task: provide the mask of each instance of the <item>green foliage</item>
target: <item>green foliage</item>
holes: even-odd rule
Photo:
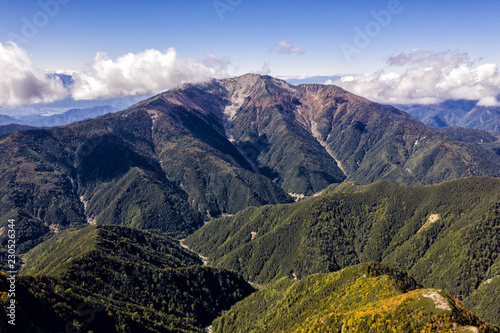
[[[452,126],[448,126],[450,127],[434,128],[433,130],[438,133],[442,134],[460,142],[479,143],[492,143],[498,140],[492,133],[484,130],[462,127]]]
[[[16,298],[18,310],[23,319],[23,328],[34,327],[51,332],[64,331],[68,322],[80,326],[83,331],[90,330],[97,332],[200,332],[222,311],[251,293],[254,289],[236,274],[225,270],[202,267],[198,256],[184,249],[174,240],[157,231],[146,231],[120,226],[92,226],[79,230],[65,230],[32,250],[25,257],[26,263],[22,271],[25,275],[19,276],[19,286]],[[0,282],[6,284],[6,275],[1,275]]]
[[[248,279],[260,283],[272,281],[284,276],[294,276],[301,278],[314,273],[335,271],[361,262],[378,261],[407,270],[422,284],[441,288],[455,296],[467,297],[476,289],[499,257],[500,252],[498,206],[500,199],[500,180],[491,178],[467,178],[432,186],[411,187],[386,181],[367,186],[350,186],[330,188],[331,193],[294,204],[248,209],[234,216],[213,220],[188,238],[185,244],[206,256],[217,266],[236,270]]]
[[[71,264],[71,260],[86,255],[96,247],[98,234],[96,227],[87,227],[80,230],[75,230],[67,229],[55,235],[46,241],[25,254],[24,259],[26,263],[21,270],[21,274],[44,274],[55,275],[60,274]]]
[[[498,302],[498,295],[500,295],[500,275],[486,280],[469,296],[465,300],[465,304],[475,312],[479,316],[489,322],[496,323],[500,323],[500,302]]]
[[[406,273],[376,263],[366,263],[344,269],[334,273],[312,275],[300,281],[296,281],[285,277],[269,285],[234,306],[213,322],[213,332],[385,332],[456,332],[464,326],[473,326],[479,328],[484,332],[500,332],[499,328],[486,324],[464,308],[459,301],[453,299],[441,291],[432,289],[415,289],[419,287]]]

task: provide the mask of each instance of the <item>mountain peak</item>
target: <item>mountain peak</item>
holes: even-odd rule
[[[366,184],[383,179],[390,179],[409,184],[430,184],[467,176],[500,176],[500,156],[479,147],[455,141],[430,131],[428,127],[395,108],[373,103],[335,86],[319,85],[293,86],[280,79],[256,74],[246,74],[239,77],[200,84],[192,84],[160,94],[137,104],[124,111],[69,126],[24,132],[4,137],[0,178],[6,180],[0,188],[0,197],[9,198],[2,215],[5,221],[16,212],[27,216],[26,221],[36,221],[40,236],[50,231],[47,226],[80,224],[90,220],[98,223],[132,224],[137,227],[162,229],[176,236],[184,235],[201,224],[204,218],[236,213],[246,207],[289,202],[292,197],[309,196],[346,179]],[[57,205],[46,200],[48,190],[58,194]]]
[[[246,74],[233,78],[222,80],[220,81],[223,86],[231,92],[232,90],[244,87],[250,88],[256,86],[262,86],[267,84],[271,84],[281,88],[286,89],[292,91],[296,91],[295,87],[283,80],[267,75],[263,75],[251,73]]]

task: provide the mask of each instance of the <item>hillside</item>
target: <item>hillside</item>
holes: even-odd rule
[[[185,243],[194,250],[209,258],[210,264],[236,270],[247,279],[260,283],[274,281],[284,276],[304,277],[314,273],[335,271],[362,262],[375,261],[405,269],[422,284],[443,289],[455,296],[465,298],[474,293],[481,283],[498,275],[500,260],[500,220],[499,216],[500,198],[500,179],[471,177],[443,183],[438,185],[415,187],[384,181],[365,186],[348,183],[328,188],[323,195],[310,198],[294,204],[250,208],[233,216],[215,219],[186,239]],[[483,312],[477,312],[487,320],[494,321]],[[494,294],[491,299],[498,299],[500,295]]]
[[[16,218],[21,252],[25,252],[60,230],[69,227],[82,227],[89,223],[127,225],[144,229],[159,229],[175,237],[183,237],[200,227],[205,220],[227,214],[234,214],[248,207],[291,202],[295,198],[316,193],[333,184],[349,180],[367,184],[383,179],[390,179],[413,185],[438,183],[466,176],[500,176],[500,156],[474,143],[460,142],[434,132],[411,116],[392,107],[374,103],[334,86],[312,85],[294,86],[272,77],[249,74],[240,77],[200,84],[189,84],[142,101],[123,111],[64,126],[10,133],[0,138],[0,228],[11,218]]]
[[[488,132],[488,131],[470,128],[452,126],[448,126],[450,127],[434,128],[433,127],[433,131],[457,141],[469,143],[473,143],[479,145],[483,148],[488,149],[495,153],[495,154],[500,155],[500,131],[492,132]]]
[[[201,266],[201,261],[198,256],[182,248],[177,242],[161,233],[144,231],[127,227],[111,226],[90,226],[80,230],[65,230],[32,250],[25,256],[26,264],[17,280],[17,327],[22,331],[60,332],[65,330],[68,322],[81,331],[108,332],[200,332],[222,311],[251,293],[254,289],[240,277],[229,271]],[[2,308],[6,306],[6,275],[2,273],[0,277]],[[1,318],[0,327],[6,328],[5,318]]]
[[[449,137],[457,141],[471,143],[492,143],[500,140],[496,136],[500,132],[489,132],[487,131],[463,127],[449,126],[450,127],[434,128],[433,130],[441,134]]]
[[[431,289],[420,289],[417,283],[402,271],[378,264],[370,263],[347,268],[335,273],[313,275],[299,281],[285,277],[257,292],[237,304],[214,322],[212,332],[222,333],[237,332],[399,332],[483,332],[499,332],[500,328],[489,325],[479,319],[465,308],[461,302],[452,298],[441,290]]]

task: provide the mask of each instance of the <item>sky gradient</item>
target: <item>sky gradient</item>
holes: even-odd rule
[[[148,81],[152,81],[151,93],[167,89],[181,82],[202,80],[211,76],[219,77],[240,75],[249,72],[263,73],[281,77],[323,75],[350,75],[348,87],[373,99],[387,98],[366,90],[366,82],[361,82],[356,90],[352,85],[368,75],[378,81],[386,79],[389,72],[402,75],[392,84],[400,84],[409,66],[423,71],[433,66],[439,76],[448,61],[459,59],[459,64],[450,64],[447,72],[466,66],[469,80],[477,80],[477,67],[500,64],[499,22],[500,3],[496,1],[429,1],[425,0],[347,1],[341,0],[319,1],[206,0],[166,1],[148,0],[144,1],[48,0],[2,1],[0,15],[0,59],[9,59],[0,66],[0,104],[34,103],[61,97],[65,93],[56,88],[34,93],[36,98],[26,98],[29,91],[15,92],[11,86],[20,79],[12,79],[12,64],[35,71],[36,86],[46,84],[41,72],[77,73],[76,98],[112,97],[130,94],[145,93]],[[486,87],[478,88],[478,99],[496,94],[498,73],[490,73]],[[158,61],[166,74],[141,80],[135,73],[154,69],[157,65]],[[112,76],[119,72],[123,80],[115,88]],[[392,61],[403,54],[408,58],[403,64]],[[432,101],[432,96],[417,96],[420,101]],[[402,90],[391,102],[401,101]],[[418,60],[418,55],[424,55],[427,63]],[[432,84],[443,85],[438,77]],[[136,87],[131,81],[144,81]],[[451,92],[447,97],[461,97]],[[131,62],[140,62],[134,68]],[[47,93],[48,98],[39,97]]]

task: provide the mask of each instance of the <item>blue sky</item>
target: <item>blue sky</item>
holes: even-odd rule
[[[390,66],[388,62],[391,57],[423,51],[432,53],[432,59],[448,52],[461,55],[461,61],[473,71],[483,64],[499,64],[500,1],[436,1],[418,0],[352,1],[336,0],[324,1],[200,0],[170,1],[148,0],[144,1],[48,0],[19,0],[15,1],[2,1],[0,9],[0,43],[5,46],[13,40],[21,50],[3,50],[10,58],[26,51],[32,70],[54,72],[84,71],[81,76],[82,86],[89,85],[96,73],[85,72],[95,61],[96,54],[105,52],[108,64],[127,54],[141,55],[129,61],[140,61],[146,50],[156,50],[163,54],[175,48],[175,59],[191,59],[190,64],[176,67],[178,72],[196,66],[196,60],[203,64],[205,73],[184,75],[181,80],[198,79],[209,74],[211,65],[218,68],[210,72],[216,76],[232,76],[252,72],[268,73],[275,76],[359,74],[396,71],[402,74],[406,69],[400,66]],[[103,90],[102,86],[98,89],[92,88],[93,93],[79,94],[84,98],[99,96]],[[27,101],[22,98],[13,99],[3,96],[4,101]],[[106,97],[118,94],[115,90],[105,92]],[[175,80],[170,78],[164,88],[169,88]],[[46,101],[35,97],[27,102]],[[100,79],[104,86],[110,77]],[[359,77],[355,76],[348,82],[357,82]],[[122,69],[127,64],[121,63],[115,67]],[[490,87],[497,78],[492,74]]]

